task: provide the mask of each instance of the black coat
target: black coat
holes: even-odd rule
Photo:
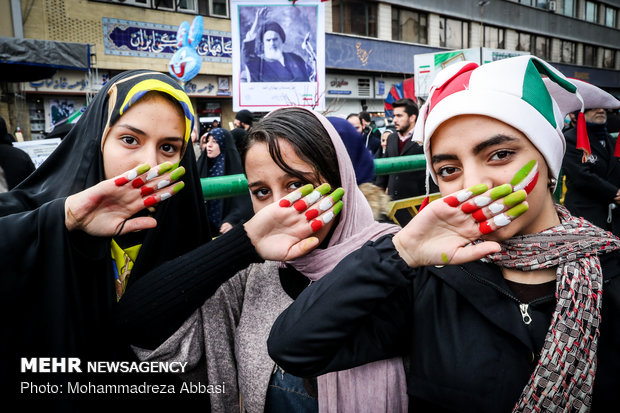
[[[407,172],[384,175],[377,176],[375,183],[382,188],[386,189],[392,200],[397,200],[424,195],[426,194],[425,182],[426,178],[426,173],[424,169],[419,171]],[[382,158],[423,154],[423,147],[416,142],[409,140],[406,143],[401,154],[398,149],[399,138],[398,131],[388,135],[386,151]],[[398,212],[396,216],[399,222],[402,226],[406,225],[411,219],[409,212],[403,210]],[[429,193],[438,192],[438,188],[434,182],[429,177]]]
[[[411,412],[510,412],[514,406],[534,369],[547,332],[556,301],[553,294],[533,300],[527,310],[533,321],[527,326],[523,321],[517,299],[506,284],[499,267],[479,261],[460,266],[409,268],[394,249],[390,235],[369,243],[343,260],[332,272],[305,290],[274,324],[268,343],[270,355],[284,370],[302,377],[314,376],[400,355],[408,358],[407,378]],[[592,411],[604,411],[603,406],[620,406],[620,322],[617,315],[620,311],[620,253],[616,252],[600,256],[604,276],[602,322],[598,344],[598,364],[594,386]]]
[[[615,141],[609,134],[599,135],[604,137],[604,147],[589,128],[588,134],[590,139],[591,155],[586,162],[582,164],[582,151],[576,149],[576,129],[572,128],[565,133],[567,148],[562,167],[562,171],[566,178],[566,192],[564,204],[573,215],[583,217],[595,225],[612,232],[616,235],[620,235],[620,204],[612,212],[612,223],[608,223],[609,205],[614,203],[614,198],[620,186],[620,158],[613,156]]]

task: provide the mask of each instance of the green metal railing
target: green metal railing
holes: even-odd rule
[[[202,190],[205,200],[216,199],[241,195],[248,192],[248,183],[244,174],[239,174],[208,178],[202,178],[201,181]],[[374,159],[375,169],[375,175],[382,175],[420,170],[424,170],[426,166],[425,158],[423,154],[388,158]]]

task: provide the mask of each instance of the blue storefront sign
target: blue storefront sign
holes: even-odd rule
[[[103,29],[105,53],[115,55],[143,57],[152,57],[169,59],[176,50],[176,34],[179,26],[125,20],[103,17]],[[232,63],[232,36],[230,32],[226,32],[210,30],[205,30],[201,41],[197,49],[199,55],[203,57],[203,61],[210,61]]]

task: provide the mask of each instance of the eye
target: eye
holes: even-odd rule
[[[456,174],[459,170],[457,167],[449,166],[439,168],[436,172],[436,175],[444,179],[449,178]]]
[[[492,154],[490,160],[495,161],[500,161],[505,160],[512,156],[515,152],[510,150],[498,150]]]
[[[292,182],[288,185],[289,191],[290,192],[291,192],[302,187],[305,183],[298,181],[294,181],[296,182]]]
[[[136,138],[132,136],[129,136],[125,135],[120,138],[122,142],[123,142],[128,145],[137,145],[138,143]]]
[[[161,145],[161,150],[165,152],[170,154],[174,154],[178,152],[180,150],[176,145],[168,143],[165,143]]]
[[[264,200],[268,197],[270,193],[269,189],[265,188],[258,188],[260,189],[253,190],[252,193],[259,201],[263,201]]]

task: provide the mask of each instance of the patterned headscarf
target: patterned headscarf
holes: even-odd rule
[[[603,283],[600,262],[598,255],[611,252],[620,248],[620,240],[612,234],[597,227],[582,218],[574,217],[564,207],[557,205],[557,210],[562,224],[538,233],[514,237],[503,241],[501,252],[489,255],[487,259],[502,267],[526,271],[557,267],[556,306],[538,364],[515,407],[514,412],[553,411],[588,411],[592,401],[592,393],[597,363],[597,347],[601,317],[601,308]]]

